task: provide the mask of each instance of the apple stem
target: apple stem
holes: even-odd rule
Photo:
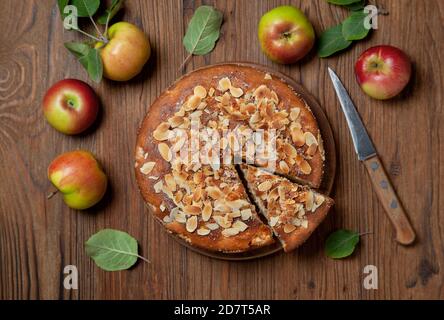
[[[191,58],[192,56],[192,54],[189,54],[185,59],[180,66],[178,70],[178,72],[181,72],[185,66]]]
[[[54,190],[56,191],[53,191],[47,195],[47,199],[51,199],[54,195],[58,193],[58,190]]]
[[[82,30],[78,28],[74,30],[76,30],[77,31],[95,40],[95,41],[102,42],[108,42],[108,40],[104,41],[106,39],[100,39]]]

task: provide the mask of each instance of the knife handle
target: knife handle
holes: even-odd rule
[[[378,156],[374,156],[364,161],[366,167],[379,200],[383,206],[396,232],[396,241],[403,245],[410,245],[415,239],[415,233],[401,204],[384,169],[384,168]]]

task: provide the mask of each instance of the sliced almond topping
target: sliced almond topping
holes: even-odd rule
[[[309,164],[306,160],[302,160],[299,166],[300,166],[300,169],[302,173],[306,174],[310,174],[312,170],[311,166]]]
[[[208,221],[210,219],[212,212],[212,208],[211,201],[207,201],[204,203],[204,207],[202,211],[202,220],[204,221]]]
[[[270,220],[269,223],[271,227],[272,227],[276,226],[279,220],[279,217],[277,216],[273,216],[269,218],[271,219]]]
[[[308,227],[308,221],[309,220],[306,219],[302,220],[301,225],[303,228],[307,229]]]
[[[290,114],[290,120],[295,121],[296,121],[300,114],[300,109],[299,107],[295,107],[291,109]]]
[[[221,105],[228,106],[230,103],[230,96],[227,92],[221,97],[221,101],[219,101],[223,104]]]
[[[231,87],[230,88],[230,92],[233,97],[238,98],[242,96],[244,92],[243,91],[241,88]]]
[[[265,80],[271,80],[272,78],[270,74],[268,73],[266,73],[264,77]]]
[[[146,175],[150,173],[153,169],[155,165],[155,162],[147,162],[143,164],[140,168],[140,172]]]
[[[206,228],[201,227],[201,229],[200,227],[197,231],[197,234],[201,236],[205,236],[209,234],[212,231]]]
[[[185,106],[185,110],[188,111],[192,111],[196,109],[200,103],[202,98],[196,95],[192,95],[187,101]]]
[[[242,220],[245,220],[243,221],[250,219],[252,215],[252,211],[249,207],[248,209],[241,210],[241,216]]]
[[[313,207],[314,201],[314,193],[311,191],[307,191],[305,197],[305,207],[307,211],[311,211]]]
[[[163,183],[161,179],[160,181],[158,181],[155,185],[154,183],[153,187],[156,193],[159,193],[163,188]]]
[[[296,149],[290,144],[289,143],[285,143],[283,146],[283,149],[286,155],[291,158],[295,158],[297,154],[297,153]]]
[[[304,145],[305,143],[305,137],[304,133],[301,128],[294,127],[291,131],[291,135],[293,143],[297,146],[299,147]]]
[[[216,200],[222,197],[223,195],[223,194],[219,188],[214,186],[208,186],[206,189],[207,194],[212,198]]]
[[[159,207],[159,209],[162,211],[160,212],[164,212],[166,208],[164,204],[162,202]]]
[[[186,205],[183,209],[184,213],[192,215],[199,215],[201,212],[201,208],[197,206],[193,205]]]
[[[263,192],[267,191],[271,189],[272,185],[271,181],[267,180],[263,182],[258,185],[258,190],[262,192]]]
[[[229,228],[231,226],[231,222],[223,216],[214,216],[213,214],[213,218],[216,223],[223,228]]]
[[[197,227],[197,216],[193,216],[189,218],[186,223],[186,230],[191,233],[195,231]]]
[[[187,219],[184,213],[179,213],[175,215],[175,220],[178,222],[183,224],[187,222]]]
[[[279,163],[279,167],[284,174],[288,174],[290,171],[290,169],[288,165],[285,161],[280,161]]]
[[[163,217],[163,222],[167,223],[171,223],[172,221],[171,217],[167,215]]]
[[[311,144],[316,144],[316,145],[318,144],[316,139],[314,135],[310,132],[308,131],[304,133],[305,140],[305,144],[309,146],[313,145]]]
[[[165,161],[171,161],[172,155],[172,153],[169,147],[166,143],[161,143],[158,145],[158,149],[160,154]]]
[[[175,128],[183,124],[184,120],[183,116],[174,116],[170,118],[169,117],[168,121],[171,127],[174,128]]]
[[[218,90],[224,92],[230,89],[231,85],[231,82],[229,78],[227,77],[223,77],[225,78],[220,79],[218,83]]]
[[[217,230],[219,227],[220,226],[216,223],[206,223],[206,225],[205,225],[208,229],[213,230]]]
[[[208,96],[212,97],[214,95],[215,89],[211,87],[208,92]]]
[[[161,122],[163,123],[160,123],[153,133],[153,136],[156,140],[161,141],[167,140],[169,137],[169,123],[165,122]]]
[[[166,174],[164,178],[166,183],[166,184],[170,190],[171,191],[173,192],[176,191],[176,183],[174,177],[170,174]]]
[[[292,224],[285,224],[283,228],[284,232],[286,233],[290,233],[294,231],[295,229],[296,231],[296,226]]]
[[[307,148],[306,153],[308,156],[312,156],[316,153],[318,146],[317,144],[312,144]]]
[[[199,85],[194,88],[194,95],[199,97],[203,99],[204,98],[207,96],[207,92],[205,88],[202,86]]]
[[[237,229],[241,232],[245,231],[248,227],[249,226],[240,220],[236,220],[232,225],[232,227]]]
[[[228,237],[234,236],[238,234],[240,231],[236,228],[228,228],[226,229],[225,229],[221,232],[223,236]]]

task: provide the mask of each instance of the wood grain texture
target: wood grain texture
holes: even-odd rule
[[[220,40],[212,53],[202,57],[194,57],[183,72],[208,64],[227,61],[247,61],[263,64],[289,75],[308,89],[324,108],[332,126],[338,154],[338,170],[333,196],[336,204],[334,211],[300,250],[290,254],[280,254],[249,262],[230,262],[211,259],[188,250],[169,237],[147,213],[133,177],[133,152],[137,128],[152,101],[179,76],[177,70],[186,54],[182,45],[182,36],[194,10],[202,1],[127,1],[123,18],[139,26],[149,35],[154,54],[140,76],[126,83],[103,82],[97,86],[88,79],[84,71],[63,46],[63,42],[82,38],[64,30],[54,1],[24,1],[2,0],[0,4],[0,153],[0,299],[326,299],[444,298],[444,190],[443,43],[444,2],[439,0],[377,0],[390,14],[379,18],[379,28],[367,39],[352,45],[350,50],[322,61],[313,52],[299,64],[285,66],[273,64],[261,53],[256,34],[258,20],[264,12],[286,1],[249,0],[205,1],[223,11],[225,20]],[[400,247],[393,239],[392,227],[376,197],[363,165],[357,160],[347,126],[327,74],[327,66],[334,68],[348,89],[410,218],[418,237],[414,246]],[[81,148],[88,149],[96,154],[110,178],[110,190],[100,205],[81,213],[68,209],[59,198],[45,199],[51,186],[46,177],[46,169],[51,160],[60,153]],[[54,82],[67,77],[82,79],[92,84],[102,99],[103,111],[93,131],[78,137],[67,137],[55,131],[44,120],[41,110],[43,94]],[[414,77],[405,93],[393,100],[382,102],[372,100],[360,91],[353,74],[353,63],[364,49],[377,44],[392,44],[405,50],[414,62]],[[105,227],[125,230],[139,240],[141,254],[150,259],[152,264],[139,263],[129,271],[111,273],[100,270],[85,254],[83,244],[91,234]],[[328,234],[339,227],[373,233],[363,238],[356,253],[348,259],[334,262],[323,255],[323,244]],[[313,23],[316,33],[340,22],[347,14],[345,10],[320,0],[290,2],[301,8]],[[362,284],[364,267],[370,263],[378,267],[380,289],[367,291]],[[79,272],[79,290],[65,290],[63,286],[63,267],[70,264],[77,265]]]

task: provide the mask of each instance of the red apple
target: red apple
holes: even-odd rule
[[[77,134],[87,129],[93,123],[97,116],[99,107],[99,99],[91,87],[86,83],[82,81],[74,79],[66,79],[60,81],[55,84],[47,91],[43,101],[43,111],[47,120],[54,128],[63,133],[68,134]]]
[[[260,20],[258,30],[259,39],[263,52],[272,60],[279,63],[286,64],[294,63],[304,57],[313,47],[315,39],[315,34],[311,24],[301,10],[292,6],[281,6],[273,9],[264,14]]]
[[[106,36],[109,38],[108,43],[98,42],[94,47],[101,48],[100,52],[103,64],[103,71],[106,78],[117,81],[126,81],[137,75],[142,69],[144,65],[149,59],[151,51],[150,44],[147,37],[144,32],[134,25],[126,22],[118,22],[110,27]]]
[[[411,63],[409,57],[402,51],[396,47],[385,45],[380,45],[368,49],[360,55],[355,65],[355,72],[357,81],[365,93],[374,98],[382,100],[391,98],[399,94],[409,82],[411,75]]]
[[[105,193],[107,186],[107,178],[93,154],[87,151],[80,150],[65,153],[60,155],[52,161],[48,168],[48,178],[63,196],[64,201],[69,207],[80,210],[89,208],[99,202]]]

